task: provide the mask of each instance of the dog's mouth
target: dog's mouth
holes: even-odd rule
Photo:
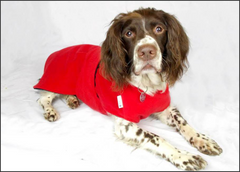
[[[143,67],[136,71],[135,69],[134,74],[137,75],[148,73],[160,73],[161,72],[161,68],[158,68],[153,65],[149,63],[147,63],[147,64],[143,66]]]

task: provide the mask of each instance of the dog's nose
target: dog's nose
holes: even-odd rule
[[[139,47],[138,52],[138,57],[143,60],[145,61],[150,60],[151,60],[156,57],[156,47],[152,45],[143,45]]]

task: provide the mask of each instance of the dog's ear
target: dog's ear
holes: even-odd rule
[[[126,84],[127,72],[126,65],[127,67],[126,60],[126,51],[123,44],[122,39],[122,28],[124,23],[123,18],[122,20],[124,14],[120,14],[110,23],[112,23],[107,33],[106,39],[105,40],[102,45],[101,50],[101,58],[100,65],[102,69],[101,71],[104,77],[109,80],[113,80],[115,83],[114,88],[116,89],[120,89]]]
[[[164,70],[166,74],[167,80],[170,86],[174,84],[177,80],[181,78],[184,72],[185,71],[186,71],[188,67],[188,63],[187,56],[189,49],[189,40],[181,24],[180,23],[174,16],[164,12],[165,11],[158,11],[165,24],[167,27],[167,34],[168,40],[166,46],[166,51],[164,56],[163,65]]]

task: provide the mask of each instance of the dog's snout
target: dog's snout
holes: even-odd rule
[[[150,60],[151,60],[156,57],[156,51],[157,51],[155,46],[153,45],[141,45],[143,46],[139,47],[138,52],[138,57],[143,60],[145,61]]]

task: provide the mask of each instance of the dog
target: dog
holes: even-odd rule
[[[132,12],[125,13],[121,13],[115,17],[112,21],[106,37],[101,47],[93,45],[77,45],[60,50],[50,55],[46,62],[43,75],[38,84],[33,87],[36,89],[40,89],[42,93],[38,101],[44,111],[44,116],[50,123],[59,119],[59,115],[52,105],[52,100],[57,97],[61,97],[65,99],[69,107],[73,109],[77,108],[81,101],[100,113],[111,116],[114,120],[114,130],[116,137],[130,145],[144,149],[154,153],[170,162],[178,168],[184,170],[200,170],[206,168],[207,162],[201,157],[178,149],[156,134],[141,129],[137,124],[141,120],[150,116],[174,128],[193,146],[203,153],[209,155],[218,155],[222,153],[222,150],[216,142],[205,135],[198,132],[189,125],[176,107],[171,104],[169,89],[178,81],[187,70],[188,66],[188,62],[187,57],[189,49],[189,40],[181,24],[174,16],[163,11],[152,8],[141,8]]]

